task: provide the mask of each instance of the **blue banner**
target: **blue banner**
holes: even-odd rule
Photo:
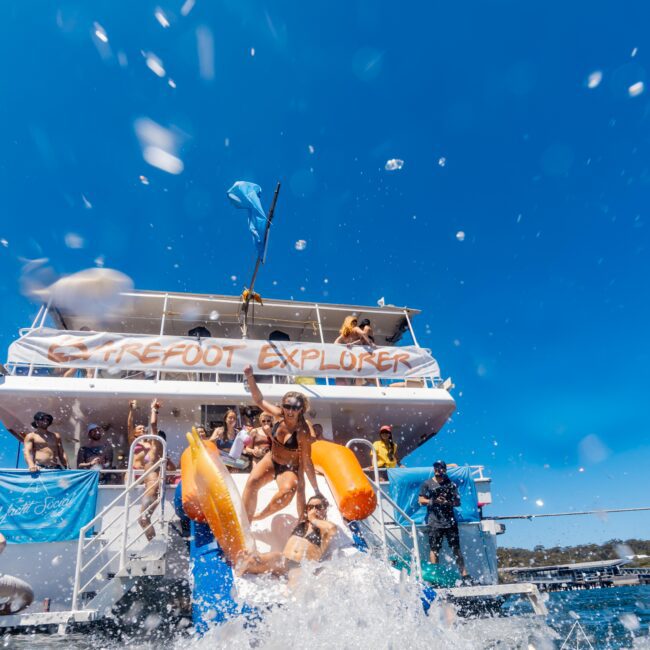
[[[419,491],[423,482],[434,475],[433,467],[408,469],[404,468],[387,469],[389,481],[389,495],[402,510],[418,524],[426,524],[426,506],[420,506],[418,502]],[[461,503],[454,511],[458,522],[475,522],[480,520],[475,483],[471,475],[471,469],[468,465],[459,467],[449,467],[447,472],[450,479],[457,487]],[[396,520],[403,525],[407,523],[396,513]]]
[[[258,256],[264,264],[265,254],[265,246],[264,237],[266,229],[267,217],[262,207],[260,200],[261,190],[260,186],[254,183],[246,181],[236,181],[227,193],[228,197],[233,204],[238,208],[245,209],[248,215],[248,223],[254,244],[257,248]]]
[[[1,470],[0,475],[0,529],[9,543],[59,542],[78,539],[80,529],[95,516],[98,491],[99,472],[74,470],[44,470],[34,474],[23,470]]]

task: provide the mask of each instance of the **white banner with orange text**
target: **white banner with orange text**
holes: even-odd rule
[[[328,376],[396,378],[415,377],[440,377],[439,365],[428,350],[414,346],[396,347],[371,347],[330,344],[211,338],[198,339],[191,337],[137,335],[102,332],[77,332],[43,328],[33,330],[10,345],[8,363],[75,368],[99,368],[117,372],[123,370],[147,370],[179,372],[242,373],[246,365],[251,365],[255,374],[265,374],[322,377]]]

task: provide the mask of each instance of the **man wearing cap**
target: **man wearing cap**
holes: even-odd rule
[[[102,426],[91,422],[87,427],[87,433],[88,443],[80,447],[77,456],[77,469],[91,469],[98,470],[111,468],[113,463],[113,449],[101,441],[104,432]]]
[[[427,506],[427,522],[429,526],[430,561],[433,565],[438,563],[438,555],[444,539],[446,538],[450,548],[455,557],[458,568],[463,578],[468,576],[460,548],[459,531],[454,509],[461,504],[457,488],[447,475],[446,463],[440,459],[433,464],[434,476],[423,483],[420,489],[418,503]]]
[[[40,411],[34,414],[32,423],[33,431],[28,433],[24,439],[24,448],[23,452],[29,471],[34,473],[42,469],[68,469],[68,460],[62,444],[61,434],[47,430],[54,420],[52,415]]]
[[[397,452],[397,444],[393,441],[392,430],[392,425],[381,425],[379,432],[379,440],[373,443],[374,448],[377,456],[377,464],[380,469],[393,468],[398,466],[402,466],[398,459]]]

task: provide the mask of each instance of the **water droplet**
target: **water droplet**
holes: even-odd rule
[[[630,97],[635,97],[641,95],[644,91],[644,84],[642,81],[638,81],[630,86],[628,89],[628,93]]]
[[[209,315],[209,319],[212,321],[217,321],[219,318],[220,313],[216,310],[212,310]]]
[[[438,160],[438,165],[441,167],[445,167],[447,161],[445,157],[440,157]]]
[[[539,507],[543,507],[544,505],[544,501],[541,499],[536,499],[535,501],[535,505]]]
[[[310,154],[314,154],[315,150],[315,149],[313,145],[309,145],[308,148],[308,150]]]
[[[171,88],[175,89],[177,87],[176,83],[173,79],[169,78],[168,80],[168,84]]]
[[[619,620],[624,627],[628,630],[633,631],[640,629],[640,623],[638,618],[635,614],[631,613],[624,613],[619,616]]]
[[[145,62],[148,68],[155,74],[159,77],[164,77],[166,73],[162,60],[152,52],[143,52],[143,56],[145,57]]]
[[[465,232],[461,230],[462,231],[458,231],[455,236],[458,241],[461,242],[465,240]]]
[[[636,47],[634,47],[631,53],[631,57],[635,57],[636,56],[638,52],[638,48]]]
[[[166,16],[164,12],[160,7],[156,7],[154,15],[157,20],[163,28],[168,28],[170,25],[169,21]]]
[[[251,58],[252,57],[256,56],[255,55],[255,48],[251,48],[250,51]]]
[[[237,276],[235,275],[231,275],[230,277],[231,281],[235,282],[236,280],[237,282]]]
[[[53,557],[51,561],[52,566],[58,566],[61,564],[63,557],[60,555],[56,555],[58,556]]]
[[[93,27],[94,25],[94,33],[97,38],[104,43],[108,43],[109,39],[105,30],[98,22],[94,22]]]
[[[599,69],[589,74],[587,81],[587,88],[593,89],[599,86],[602,80],[602,73]]]
[[[96,257],[94,261],[95,265],[101,268],[102,267],[103,267],[105,263],[105,259],[104,256],[100,255],[101,256]]]
[[[2,238],[1,240],[0,238],[0,243],[3,247],[7,248],[9,245],[9,243],[7,239]]]
[[[144,185],[149,185],[150,183],[149,179],[145,176],[144,175],[140,175],[139,178],[140,182]]]
[[[301,239],[296,241],[294,246],[296,250],[301,251],[305,250],[307,244],[308,243],[304,240]]]
[[[385,170],[390,171],[401,170],[404,165],[404,161],[400,159],[389,159],[385,164]]]
[[[87,199],[85,195],[82,194],[82,200],[85,208],[88,209],[92,209],[92,203]]]
[[[84,239],[76,233],[71,232],[66,234],[64,238],[65,244],[68,248],[73,249],[80,249],[84,247],[85,243]]]
[[[196,0],[185,0],[180,10],[181,15],[185,17],[186,16],[190,13],[193,8],[195,4]]]

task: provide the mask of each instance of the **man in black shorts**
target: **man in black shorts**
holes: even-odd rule
[[[446,537],[450,548],[455,557],[459,569],[463,578],[468,576],[461,552],[458,526],[453,508],[460,505],[460,500],[456,486],[448,477],[445,461],[438,460],[433,464],[434,476],[423,483],[420,489],[418,503],[427,506],[427,522],[429,526],[430,560],[432,564],[438,564],[438,555],[443,541]]]

